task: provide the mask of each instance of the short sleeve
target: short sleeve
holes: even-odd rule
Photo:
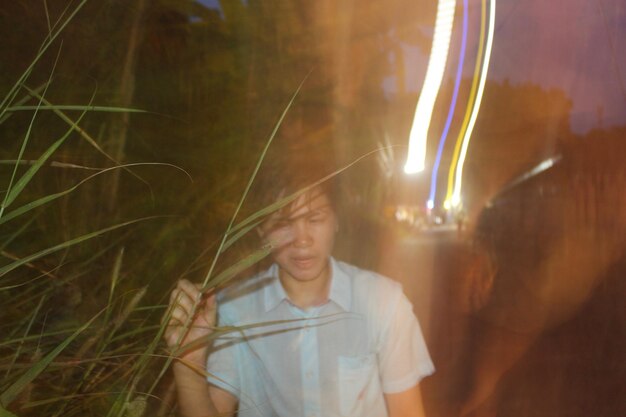
[[[412,305],[402,292],[392,307],[395,311],[391,313],[381,340],[378,356],[383,392],[388,393],[395,393],[404,391],[416,385],[423,378],[433,373],[435,369],[431,359],[418,321],[413,312]]]

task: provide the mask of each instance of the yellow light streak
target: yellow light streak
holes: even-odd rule
[[[446,65],[455,12],[456,0],[439,0],[432,46],[428,65],[423,87],[417,104],[413,122],[410,133],[408,155],[404,170],[406,174],[421,172],[425,166],[427,135],[436,97],[439,91]]]
[[[485,51],[485,55],[483,67],[475,105],[471,117],[469,125],[464,138],[456,174],[455,188],[452,197],[452,204],[458,206],[461,202],[462,180],[464,165],[471,136],[476,120],[484,91],[493,44],[495,28],[495,16],[496,0],[491,0],[490,8],[489,29]]]
[[[458,163],[460,150],[469,121],[476,97],[476,93],[478,84],[484,44],[485,34],[486,6],[486,0],[482,0],[481,5],[481,20],[477,56],[474,70],[474,74],[468,99],[468,103],[461,127],[456,141],[452,159],[449,170],[446,197],[444,201],[444,208],[448,210],[452,207],[452,198],[454,187],[455,170]]]

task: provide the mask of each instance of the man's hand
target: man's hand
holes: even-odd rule
[[[170,296],[169,307],[163,319],[167,323],[164,338],[169,348],[175,351],[180,347],[209,335],[214,329],[216,322],[216,308],[215,295],[206,296],[200,292],[200,285],[183,279],[179,281]],[[206,344],[190,350],[178,353],[178,358],[203,366],[206,359]]]
[[[170,296],[169,307],[163,319],[163,323],[167,326],[164,334],[164,338],[169,348],[175,352],[179,360],[173,364],[173,372],[177,389],[179,412],[182,417],[201,417],[217,415],[228,416],[234,416],[237,404],[237,398],[228,392],[208,384],[204,372],[206,366],[207,350],[206,344],[178,352],[180,347],[211,334],[216,324],[216,312],[217,308],[214,294],[208,295],[202,294],[200,285],[191,283],[187,280],[180,280]]]

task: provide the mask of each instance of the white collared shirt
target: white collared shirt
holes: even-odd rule
[[[380,417],[387,416],[383,393],[401,392],[414,386],[424,377],[435,371],[411,305],[402,292],[400,284],[374,273],[331,259],[331,283],[328,303],[304,311],[290,302],[278,278],[278,267],[274,265],[263,273],[230,287],[218,295],[219,326],[246,326],[236,331],[228,332],[217,338],[208,360],[209,382],[232,393],[239,398],[239,416],[322,417],[339,416]]]

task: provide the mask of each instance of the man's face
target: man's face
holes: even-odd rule
[[[282,276],[286,275],[298,281],[310,281],[322,277],[326,277],[329,272],[329,258],[333,248],[337,222],[335,213],[327,195],[318,188],[314,188],[309,192],[302,195],[291,204],[280,211],[273,214],[260,228],[260,234],[263,239],[276,247],[273,253],[273,258],[280,268]]]

